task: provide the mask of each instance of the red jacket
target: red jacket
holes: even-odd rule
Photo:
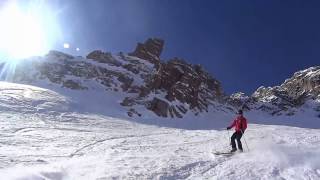
[[[238,116],[237,116],[235,120],[234,119],[233,123],[228,127],[231,128],[235,127],[235,131],[239,132],[243,131],[244,132],[246,130],[247,126],[247,120],[244,116],[240,115]]]

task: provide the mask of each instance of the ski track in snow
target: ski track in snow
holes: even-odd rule
[[[19,85],[18,92],[28,92],[25,100],[26,95],[17,96],[12,91],[13,87],[9,87],[10,92],[0,88],[1,97],[0,112],[0,177],[6,179],[40,179],[64,180],[69,179],[162,179],[228,179],[232,180],[243,179],[277,179],[281,180],[288,179],[320,179],[320,129],[313,129],[274,125],[250,124],[242,140],[246,153],[237,153],[231,156],[213,155],[213,151],[229,151],[229,137],[232,133],[225,130],[189,130],[174,128],[169,128],[136,123],[121,119],[95,114],[82,114],[78,112],[65,111],[66,99],[53,92],[36,89],[44,96],[28,96],[34,92],[31,87],[23,88]],[[42,104],[47,104],[55,98],[56,101],[40,111],[36,107]],[[248,144],[250,151],[246,148],[244,139]],[[15,97],[14,101],[10,102],[10,97]],[[61,111],[59,104],[63,105]]]

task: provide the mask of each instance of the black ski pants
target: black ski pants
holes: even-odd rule
[[[238,149],[240,150],[243,150],[241,140],[240,140],[242,136],[242,132],[235,132],[231,137],[231,143],[232,149],[237,149],[236,147],[236,143],[235,140],[237,140]]]

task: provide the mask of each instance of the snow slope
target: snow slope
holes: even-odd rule
[[[49,90],[30,86],[0,82],[0,179],[52,179],[56,180],[75,179],[231,179],[320,179],[320,129],[314,129],[275,125],[250,124],[244,137],[251,151],[246,148],[244,153],[235,155],[230,157],[213,155],[212,151],[226,151],[229,147],[229,132],[220,128],[227,126],[233,114],[218,114],[213,121],[198,121],[199,129],[209,123],[207,130],[186,130],[191,128],[179,128],[183,123],[177,123],[170,126],[162,125],[162,119],[148,119],[154,123],[143,124],[117,117],[112,117],[88,111],[84,113],[78,111],[73,98],[66,95],[69,93],[55,92]],[[248,114],[249,118],[259,116],[256,114]],[[187,118],[185,123],[189,123]],[[197,124],[188,124],[192,126]]]

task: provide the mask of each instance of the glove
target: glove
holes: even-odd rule
[[[232,127],[227,127],[227,130],[230,130],[231,128]]]

